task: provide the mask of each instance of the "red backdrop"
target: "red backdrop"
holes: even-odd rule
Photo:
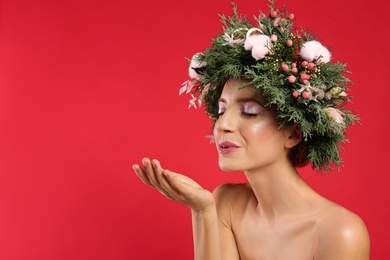
[[[210,189],[223,182],[240,182],[244,180],[242,174],[223,173],[217,168],[215,148],[203,137],[209,133],[210,123],[201,111],[187,108],[188,97],[177,97],[180,84],[187,79],[187,63],[185,59],[210,44],[210,39],[222,28],[217,13],[231,14],[230,1],[197,0],[193,2],[181,1],[70,0],[66,1],[34,0],[2,0],[0,4],[0,259],[191,259],[193,255],[190,213],[188,209],[167,200],[141,183],[131,171],[131,165],[146,156],[160,159],[165,167],[188,175]],[[390,195],[387,188],[390,180],[388,125],[389,83],[389,37],[386,20],[390,11],[388,1],[382,0],[373,1],[339,0],[316,1],[294,0],[286,6],[294,12],[298,23],[317,32],[325,45],[333,47],[335,59],[347,62],[352,72],[354,103],[350,107],[357,110],[362,119],[362,126],[356,125],[350,132],[352,142],[346,145],[345,168],[323,177],[307,168],[301,174],[318,192],[359,214],[365,220],[371,236],[373,259],[390,259],[387,242],[390,232],[386,218],[389,214]],[[258,9],[266,10],[266,1],[238,0],[239,10],[254,16]]]

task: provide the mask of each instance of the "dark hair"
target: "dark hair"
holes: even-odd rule
[[[308,154],[307,143],[304,141],[302,141],[299,143],[290,150],[288,156],[290,160],[294,167],[301,167],[306,166],[310,162],[308,159]]]

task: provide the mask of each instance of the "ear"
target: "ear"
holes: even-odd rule
[[[299,124],[291,124],[285,127],[285,138],[286,136],[285,143],[285,147],[288,149],[292,148],[301,142],[303,138],[301,128]]]

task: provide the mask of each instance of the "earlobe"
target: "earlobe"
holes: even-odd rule
[[[286,127],[286,140],[285,145],[288,149],[292,148],[301,142],[303,138],[301,128],[299,124],[292,124]]]

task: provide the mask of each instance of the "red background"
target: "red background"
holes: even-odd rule
[[[187,58],[207,45],[221,28],[217,13],[231,14],[230,1],[197,0],[192,2],[182,1],[71,0],[65,1],[34,0],[2,0],[0,4],[0,259],[191,259],[193,255],[190,213],[187,208],[169,201],[155,191],[144,186],[131,171],[131,166],[145,156],[159,158],[166,168],[189,175],[210,190],[222,182],[240,182],[244,180],[242,174],[223,173],[217,168],[215,148],[203,137],[209,133],[210,123],[201,111],[187,108],[189,97],[177,97],[180,84],[187,79]],[[349,107],[357,110],[362,119],[362,126],[357,125],[350,131],[352,143],[346,144],[345,167],[326,176],[321,176],[307,168],[302,171],[304,178],[320,193],[357,213],[365,220],[371,236],[373,259],[389,259],[388,242],[390,231],[386,218],[389,214],[389,130],[389,64],[388,1],[337,0],[317,1],[294,0],[286,6],[294,12],[298,24],[317,32],[324,44],[333,48],[334,59],[347,62],[352,72],[354,103]],[[252,16],[258,14],[257,9],[266,10],[266,1],[238,0],[239,10]]]

